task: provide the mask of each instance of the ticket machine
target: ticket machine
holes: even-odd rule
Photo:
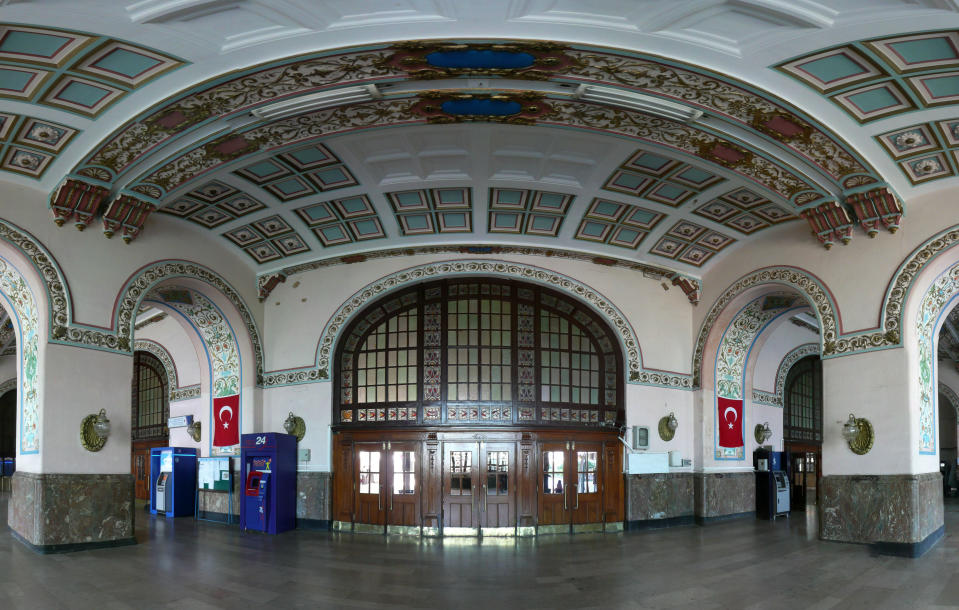
[[[150,464],[150,489],[151,495],[150,512],[168,517],[176,517],[193,515],[196,495],[197,449],[181,447],[158,447],[151,449]]]
[[[274,534],[295,528],[296,486],[296,436],[278,433],[242,434],[241,441],[241,475],[244,486],[242,495],[240,521],[241,529]]]

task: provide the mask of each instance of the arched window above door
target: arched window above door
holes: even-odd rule
[[[791,367],[788,373],[785,386],[784,407],[784,442],[822,443],[822,366],[819,356],[811,356],[800,360]]]
[[[167,423],[169,416],[169,393],[166,372],[160,360],[148,352],[136,351],[134,355],[134,375],[132,389],[132,415],[131,436],[133,441],[160,439],[168,437]]]
[[[610,329],[584,305],[558,292],[539,286],[492,279],[437,280],[385,297],[360,313],[346,332],[338,350],[335,375],[334,422],[346,425],[393,424],[397,425],[492,424],[618,426],[623,422],[622,355]]]

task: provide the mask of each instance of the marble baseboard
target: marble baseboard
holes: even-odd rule
[[[39,552],[64,552],[134,543],[134,486],[131,474],[40,474],[20,471],[14,474],[11,497],[8,508],[8,523],[16,538]]]
[[[636,529],[692,523],[694,514],[694,481],[693,473],[683,472],[681,473],[668,473],[633,475],[626,475],[626,522],[629,529]],[[663,522],[657,526],[655,522]]]
[[[879,552],[917,557],[941,539],[944,524],[942,479],[939,472],[909,475],[832,475],[823,477],[820,486],[820,537],[824,540],[873,544]]]
[[[297,472],[297,490],[296,513],[297,523],[322,522],[329,524],[332,518],[331,495],[331,472]]]
[[[693,479],[694,487],[694,512],[697,523],[706,523],[719,520],[755,515],[756,506],[755,493],[755,474],[751,471],[730,473],[694,473]]]

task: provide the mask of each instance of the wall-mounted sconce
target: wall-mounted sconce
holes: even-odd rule
[[[756,425],[754,431],[754,436],[757,443],[761,445],[772,436],[772,431],[770,427],[768,422],[764,422],[766,423]]]
[[[104,409],[100,409],[99,414],[90,414],[83,419],[81,425],[80,437],[82,446],[87,450],[93,452],[97,452],[101,450],[105,444],[111,429],[110,421],[107,417]]]
[[[187,431],[189,435],[195,442],[199,442],[201,438],[201,422],[194,419],[187,427]]]
[[[667,416],[662,417],[659,421],[658,429],[660,437],[664,441],[669,441],[674,438],[675,432],[678,427],[678,422],[673,412],[672,412]]]
[[[858,455],[863,455],[872,449],[874,441],[874,433],[872,425],[867,419],[854,417],[854,414],[850,414],[848,420],[843,424],[842,431],[843,438],[846,440],[851,450]]]
[[[297,416],[290,412],[283,425],[285,432],[289,434],[296,436],[298,442],[302,440],[305,435],[306,428],[305,427],[305,422],[301,417]]]

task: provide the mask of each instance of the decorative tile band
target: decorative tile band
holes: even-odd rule
[[[323,330],[317,348],[315,365],[311,367],[268,372],[264,380],[264,387],[270,387],[329,380],[330,358],[340,334],[351,318],[369,302],[390,291],[411,283],[452,275],[489,275],[539,283],[568,293],[579,300],[586,302],[616,330],[625,353],[628,371],[628,381],[632,383],[687,389],[691,388],[690,376],[679,373],[646,370],[642,366],[640,347],[633,330],[626,318],[610,301],[588,286],[564,275],[539,267],[497,260],[456,260],[417,266],[394,273],[368,285],[349,298],[329,320]]]
[[[4,258],[0,257],[0,298],[9,305],[11,317],[19,329],[18,339],[20,350],[18,399],[20,414],[20,454],[35,454],[40,452],[40,389],[39,385],[41,364],[40,357],[40,314],[36,300],[27,282],[16,268]]]
[[[952,306],[955,298],[959,293],[959,263],[948,269],[938,276],[923,296],[919,306],[915,322],[918,353],[919,375],[919,454],[933,455],[937,454],[936,413],[937,392],[935,384],[937,363],[935,347],[935,341],[941,326],[942,318]]]
[[[811,355],[819,354],[820,346],[814,343],[806,343],[793,349],[784,356],[777,370],[775,381],[775,392],[769,392],[761,390],[753,389],[752,394],[752,400],[756,403],[784,408],[784,389],[786,378],[791,367],[801,359]]]
[[[191,386],[186,386],[182,388],[178,388],[174,391],[170,393],[170,402],[174,402],[186,400],[199,397],[201,394],[201,387],[199,383]]]

